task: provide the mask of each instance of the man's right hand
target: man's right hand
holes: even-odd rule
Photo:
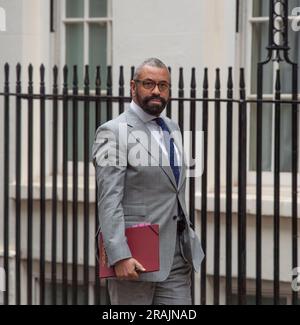
[[[121,260],[116,263],[114,267],[115,272],[118,279],[131,280],[137,280],[139,277],[139,272],[143,272],[147,270],[135,259],[133,258],[129,258],[127,259]]]

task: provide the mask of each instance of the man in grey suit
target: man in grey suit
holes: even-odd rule
[[[100,226],[109,264],[115,267],[116,278],[109,280],[109,291],[112,304],[138,304],[187,305],[191,304],[191,275],[192,269],[198,272],[204,255],[199,240],[191,226],[186,207],[185,197],[186,167],[182,145],[182,137],[178,125],[170,119],[161,115],[169,99],[170,83],[170,76],[166,65],[158,59],[152,58],[143,62],[136,70],[131,85],[132,101],[128,109],[118,117],[100,126],[97,130],[93,147],[93,157],[96,173],[98,192],[98,209]],[[125,235],[125,228],[142,223],[159,224],[160,254],[160,270],[155,272],[147,272],[141,263],[132,257]]]

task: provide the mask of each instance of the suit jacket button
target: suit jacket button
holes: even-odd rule
[[[177,216],[173,216],[173,220],[176,220],[177,218]]]

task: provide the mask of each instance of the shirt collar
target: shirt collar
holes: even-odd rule
[[[138,105],[132,100],[130,104],[130,108],[136,113],[141,120],[145,123],[149,122],[156,118],[155,116],[151,115],[146,112]]]

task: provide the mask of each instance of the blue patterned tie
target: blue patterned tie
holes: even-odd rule
[[[170,166],[173,172],[177,185],[178,185],[180,174],[180,169],[178,164],[177,157],[175,150],[174,139],[170,136],[170,132],[165,122],[162,118],[155,118],[154,121],[159,125],[163,132],[165,144],[167,148],[168,154],[169,156]]]

